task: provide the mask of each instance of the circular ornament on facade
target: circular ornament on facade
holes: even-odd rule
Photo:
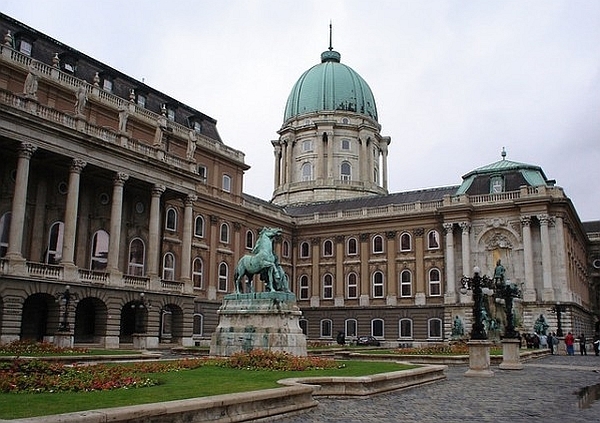
[[[600,269],[600,259],[597,259],[593,260],[592,264],[595,269]]]
[[[110,199],[109,195],[106,193],[101,193],[99,197],[99,200],[102,205],[106,205],[109,203]]]
[[[138,214],[142,214],[143,213],[145,209],[144,204],[140,201],[138,201],[135,206],[135,210]]]
[[[63,195],[67,194],[68,190],[68,186],[66,182],[62,181],[58,183],[58,192]]]

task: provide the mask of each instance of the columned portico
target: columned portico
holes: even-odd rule
[[[83,169],[87,164],[84,160],[78,159],[73,159],[70,169],[65,215],[64,230],[64,237],[62,255],[62,264],[65,266],[74,266],[75,241],[77,226],[77,215],[80,184],[80,176]]]
[[[119,269],[120,245],[122,222],[123,196],[124,183],[128,180],[129,175],[124,173],[117,173],[114,178],[113,183],[113,193],[112,198],[111,213],[109,247],[107,266],[109,271],[114,274],[121,273]]]
[[[191,259],[192,243],[193,221],[193,204],[198,198],[194,195],[188,195],[184,200],[184,212],[183,227],[182,246],[181,269],[180,267],[181,280],[185,286],[189,286],[189,282],[191,281]]]
[[[523,295],[523,299],[526,301],[536,301],[536,292],[534,286],[534,277],[533,254],[532,246],[531,225],[531,216],[521,216],[521,221],[523,237],[524,272],[525,280],[525,289]]]
[[[461,229],[462,233],[462,262],[463,274],[467,274],[471,268],[471,260],[470,256],[471,252],[470,243],[470,230],[471,226],[470,222],[460,222],[459,225]],[[461,303],[469,302],[469,297],[461,294]]]
[[[151,192],[150,216],[149,223],[149,230],[148,261],[148,268],[147,273],[150,278],[158,278],[159,266],[160,240],[160,200],[162,195],[166,189],[166,187],[161,185],[155,185]]]
[[[454,238],[453,233],[454,223],[444,223],[443,225],[445,233],[445,244],[446,266],[446,283],[445,304],[452,304],[456,303],[455,263],[454,250]]]
[[[549,227],[552,222],[553,224],[553,218],[546,214],[538,215],[538,219],[540,223],[540,230],[542,253],[542,276],[543,284],[542,301],[554,301],[554,291],[552,287],[552,260],[550,248],[551,244],[549,232]]]

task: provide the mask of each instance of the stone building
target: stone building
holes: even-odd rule
[[[157,347],[206,344],[217,324],[217,311],[223,296],[232,290],[235,263],[251,250],[262,226],[282,227],[284,236],[274,244],[303,314],[302,326],[311,341],[333,342],[340,331],[349,338],[371,334],[390,346],[449,341],[455,315],[471,326],[471,296],[460,294],[460,279],[477,265],[489,275],[500,258],[511,280],[522,286],[524,297],[519,306],[521,331],[531,332],[537,315],[544,314],[552,330],[556,329],[560,315],[563,330],[590,333],[597,329],[600,242],[598,222],[582,223],[566,193],[537,166],[507,160],[504,151],[500,160],[467,173],[460,183],[440,188],[388,193],[388,154],[393,154],[391,137],[382,135],[374,95],[359,74],[341,62],[341,55],[330,47],[321,56],[321,62],[302,74],[290,93],[278,139],[271,142],[275,154],[273,199],[268,201],[243,194],[244,153],[227,146],[219,136],[216,120],[7,16],[0,15],[0,143],[5,158],[0,173],[0,343],[18,339],[63,340],[77,345]]]

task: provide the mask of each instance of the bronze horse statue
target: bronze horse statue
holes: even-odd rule
[[[250,254],[246,254],[239,260],[234,272],[234,280],[236,293],[240,293],[244,292],[242,281],[245,275],[246,279],[246,292],[253,292],[252,281],[254,275],[259,274],[261,279],[266,285],[267,291],[278,291],[289,292],[289,287],[287,277],[284,272],[279,263],[278,257],[273,253],[273,238],[281,235],[282,230],[278,228],[263,227],[260,232],[255,246]]]

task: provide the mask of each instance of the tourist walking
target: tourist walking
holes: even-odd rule
[[[586,339],[584,334],[582,333],[579,338],[580,354],[581,355],[587,355],[586,343]]]
[[[600,355],[600,337],[599,335],[595,335],[594,337],[593,346],[595,355],[598,356]]]
[[[554,351],[555,339],[557,342],[557,338],[556,340],[554,333],[549,333],[547,339],[547,345],[549,349],[551,354],[554,355]]]
[[[575,341],[574,337],[571,332],[568,332],[567,336],[565,338],[565,342],[567,353],[567,355],[573,356],[574,354],[574,341]]]

